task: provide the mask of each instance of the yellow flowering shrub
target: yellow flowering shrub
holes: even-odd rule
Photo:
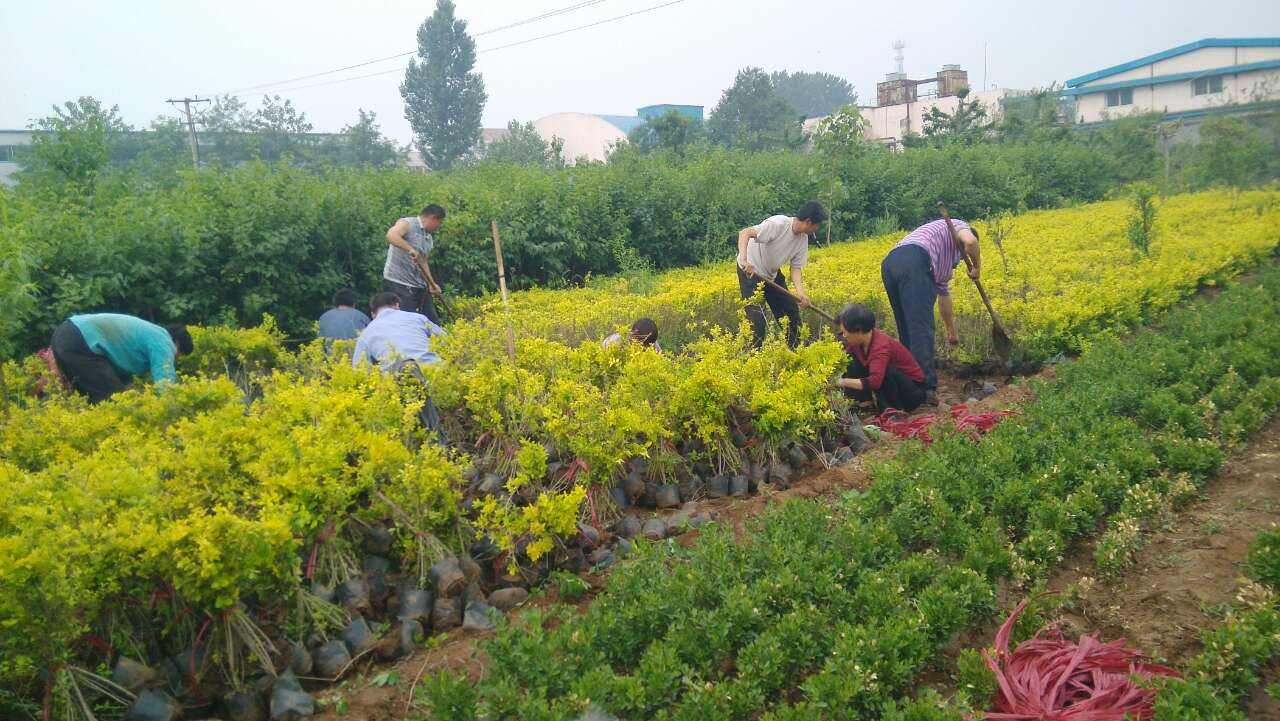
[[[106,638],[119,629],[118,608],[149,616],[145,625],[130,624],[141,648],[182,633],[180,618],[219,617],[252,600],[274,604],[294,596],[303,581],[299,552],[318,542],[322,531],[338,534],[353,515],[390,519],[409,542],[401,547],[413,561],[419,533],[455,539],[462,491],[460,465],[435,447],[425,445],[417,417],[423,394],[407,391],[394,377],[351,368],[344,358],[306,352],[258,358],[284,369],[253,374],[253,401],[228,377],[187,377],[159,394],[148,388],[131,389],[93,407],[74,394],[13,407],[0,422],[0,550],[0,684],[29,690],[37,672],[68,663],[97,664],[85,634]]]
[[[1211,285],[1257,263],[1280,245],[1280,191],[1263,189],[1250,191],[1222,190],[1172,196],[1160,201],[1150,255],[1141,256],[1129,245],[1124,228],[1131,210],[1124,200],[1026,213],[1003,221],[1006,266],[993,242],[989,223],[975,222],[981,236],[985,287],[1023,352],[1037,359],[1062,350],[1080,350],[1090,334],[1114,326],[1129,326],[1171,306],[1203,285]],[[705,335],[708,325],[737,330],[742,317],[731,248],[725,246],[726,261],[699,268],[676,270],[658,275],[646,293],[631,292],[625,279],[600,281],[587,288],[559,291],[535,289],[512,294],[510,313],[492,296],[456,304],[469,321],[454,324],[454,330],[473,325],[498,338],[509,324],[520,337],[554,338],[571,343],[602,338],[643,315],[656,319],[663,344],[673,347]],[[885,327],[893,328],[880,275],[880,260],[905,235],[900,232],[859,241],[812,248],[804,276],[814,303],[833,311],[846,302],[864,302],[879,310]],[[990,355],[986,315],[978,295],[960,267],[951,286],[962,337],[959,359],[977,361]],[[804,314],[816,333],[822,330],[812,315]]]

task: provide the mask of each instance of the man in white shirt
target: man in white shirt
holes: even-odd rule
[[[775,215],[754,226],[745,227],[739,234],[737,264],[741,296],[745,300],[753,297],[763,278],[769,278],[783,288],[788,287],[782,272],[784,266],[789,268],[795,294],[800,302],[767,286],[764,290],[764,298],[777,323],[784,316],[789,319],[788,342],[793,349],[798,345],[801,320],[798,307],[811,305],[803,282],[802,268],[807,264],[809,236],[816,232],[827,219],[827,213],[820,203],[808,200],[794,216]],[[761,346],[767,328],[763,305],[754,303],[746,306],[745,313],[752,326],[755,346]]]

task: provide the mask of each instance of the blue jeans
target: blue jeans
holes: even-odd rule
[[[937,295],[929,254],[923,247],[915,245],[896,246],[882,261],[882,278],[894,316],[900,343],[908,348],[925,374],[925,390],[936,391],[937,383],[935,352],[935,332],[934,311]]]

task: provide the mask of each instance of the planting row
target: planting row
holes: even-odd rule
[[[1114,201],[1000,217],[977,223],[983,247],[983,282],[1025,356],[1035,359],[1084,348],[1091,333],[1114,326],[1127,327],[1168,309],[1202,285],[1219,282],[1258,262],[1280,244],[1280,192],[1264,191],[1218,191],[1172,196],[1158,202],[1153,239],[1146,255],[1135,248],[1127,237],[1126,224],[1133,212],[1126,201]],[[474,321],[455,324],[453,331],[471,336],[474,324],[489,332],[489,347],[499,348],[507,323],[519,334],[574,342],[600,338],[640,316],[656,319],[664,346],[677,346],[689,339],[702,337],[708,325],[736,329],[742,320],[733,266],[727,262],[701,268],[671,271],[655,277],[604,279],[587,288],[567,291],[531,290],[513,294],[511,312],[503,314],[498,298],[478,299],[458,307]],[[886,326],[892,326],[880,276],[880,261],[904,233],[896,232],[857,242],[812,249],[805,276],[813,302],[831,311],[852,300],[880,309]],[[983,361],[992,355],[984,331],[985,311],[972,285],[962,277],[952,284],[956,313],[962,328],[961,358]]]
[[[1217,470],[1233,440],[1259,426],[1280,400],[1280,271],[1268,270],[1256,281],[1169,317],[1160,329],[1124,341],[1100,339],[1079,362],[1063,367],[1056,382],[1040,385],[1036,401],[977,443],[960,433],[936,436],[928,449],[907,450],[876,468],[872,487],[837,504],[793,501],[759,519],[744,539],[725,529],[707,530],[692,548],[641,542],[583,614],[560,609],[519,619],[486,644],[490,671],[477,688],[445,673],[432,678],[425,709],[437,718],[572,719],[593,705],[625,718],[726,719],[900,718],[930,705],[904,698],[954,634],[992,616],[997,582],[1029,583],[1051,571],[1067,550],[1120,510],[1132,488],[1200,484]]]
[[[251,330],[193,329],[197,351],[182,359],[183,380],[161,394],[142,387],[92,407],[46,383],[50,397],[36,402],[29,394],[42,379],[38,363],[9,364],[10,414],[0,421],[0,488],[8,501],[0,512],[0,702],[30,714],[41,702],[60,718],[75,718],[78,699],[106,692],[117,704],[170,707],[177,704],[223,710],[265,703],[258,690],[303,698],[279,672],[332,679],[363,653],[394,659],[429,631],[485,627],[555,568],[580,569],[613,560],[606,542],[618,508],[631,504],[669,507],[701,496],[742,493],[768,481],[778,487],[820,447],[836,450],[846,442],[829,391],[842,352],[832,343],[810,345],[797,353],[773,342],[761,354],[743,355],[740,339],[723,336],[708,341],[703,356],[665,356],[631,346],[522,348],[522,366],[497,366],[488,386],[494,394],[492,413],[512,413],[509,435],[483,435],[472,413],[454,405],[456,386],[432,381],[455,450],[441,450],[421,424],[426,390],[414,380],[351,369],[342,344],[328,354],[320,344],[283,351],[281,335],[270,323]],[[700,378],[737,376],[762,388],[783,387],[787,403],[753,415],[767,399],[699,389]],[[653,539],[708,520],[687,508],[655,528],[637,524],[635,515],[611,530]],[[678,425],[672,399],[704,414],[702,424]],[[528,405],[508,409],[500,397],[515,380]],[[109,667],[119,688],[94,673]]]

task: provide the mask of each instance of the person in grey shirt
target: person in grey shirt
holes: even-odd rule
[[[336,340],[349,340],[357,338],[359,332],[369,324],[370,318],[364,313],[354,307],[358,301],[355,292],[349,289],[343,289],[334,294],[333,301],[334,307],[322,314],[318,320],[319,336],[329,342]]]
[[[439,229],[445,217],[445,211],[440,205],[428,204],[417,216],[400,218],[387,232],[386,237],[389,246],[383,273],[385,291],[394,293],[400,297],[402,308],[407,311],[420,313],[438,325],[440,321],[433,298],[442,294],[442,289],[433,277],[428,259],[435,243],[434,233]]]
[[[798,345],[801,320],[798,306],[807,307],[810,303],[804,286],[802,270],[807,263],[809,235],[815,234],[828,215],[822,205],[815,201],[807,201],[798,211],[795,217],[776,215],[766,219],[758,225],[745,227],[738,235],[737,271],[741,296],[744,300],[752,298],[764,278],[770,279],[783,288],[788,288],[781,268],[788,267],[794,287],[793,292],[800,302],[766,285],[763,296],[777,322],[784,316],[789,319],[788,342],[793,349]],[[763,305],[753,303],[746,306],[745,313],[752,326],[755,347],[761,346],[767,328]]]

